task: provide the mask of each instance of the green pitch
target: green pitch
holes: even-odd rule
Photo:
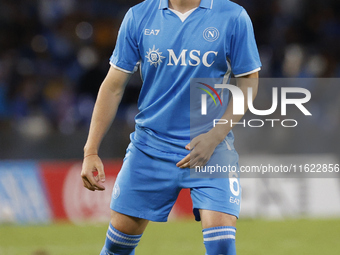
[[[275,221],[247,220],[239,220],[237,228],[237,245],[238,255],[269,255],[299,255],[303,254],[314,255],[340,255],[340,219],[337,220],[297,220]],[[17,226],[0,226],[0,255],[94,255],[98,255],[104,241],[107,225],[96,226],[92,225],[76,226],[69,224],[52,224],[54,225],[21,227]],[[200,224],[193,221],[175,221],[167,223],[150,223],[136,251],[136,255],[191,255],[204,255]]]

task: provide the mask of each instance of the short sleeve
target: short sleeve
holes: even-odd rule
[[[233,33],[232,34],[230,47],[229,58],[231,63],[232,71],[236,77],[248,74],[257,71],[259,71],[261,67],[261,63],[255,39],[253,26],[249,16],[245,10],[243,9],[240,14],[236,21]]]
[[[137,37],[137,31],[133,15],[132,8],[126,14],[119,30],[116,46],[110,59],[110,64],[114,66],[118,69],[131,73],[137,70],[137,64],[140,60],[140,56],[138,48]]]

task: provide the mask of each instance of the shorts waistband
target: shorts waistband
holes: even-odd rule
[[[185,148],[185,145],[190,142],[189,141],[185,141],[181,142],[183,144],[178,144],[169,142],[161,139],[148,133],[140,127],[136,126],[135,132],[131,133],[130,137],[131,141],[135,146],[140,147],[137,145],[140,145],[150,147],[157,150],[169,153],[173,153],[177,154],[186,155],[188,154],[188,152]]]

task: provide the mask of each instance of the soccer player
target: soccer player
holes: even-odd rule
[[[237,77],[248,78],[238,80],[237,85],[246,96],[249,85],[257,93],[257,78],[261,65],[250,18],[244,9],[236,4],[227,0],[147,0],[129,9],[120,28],[116,46],[110,61],[111,67],[101,86],[93,114],[88,139],[84,148],[84,158],[81,176],[85,187],[92,191],[104,189],[105,174],[98,150],[102,139],[114,118],[126,85],[130,76],[139,66],[143,83],[138,102],[139,112],[135,118],[136,124],[135,132],[130,135],[131,141],[113,189],[111,204],[111,219],[101,254],[133,254],[149,221],[165,222],[182,188],[190,188],[195,218],[201,221],[206,254],[211,255],[236,255],[235,243],[236,221],[239,215],[241,193],[237,173],[235,178],[190,178],[190,168],[213,162],[213,164],[238,166],[238,155],[233,146],[233,136],[230,126],[220,125],[200,133],[190,141],[190,78],[214,78],[227,81],[231,72]],[[229,104],[225,104],[220,118],[238,122],[242,115],[233,115],[232,98]],[[228,93],[219,94],[224,102],[228,102]]]

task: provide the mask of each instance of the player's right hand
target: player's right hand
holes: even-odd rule
[[[102,162],[98,155],[91,155],[89,156],[84,158],[82,166],[81,176],[82,178],[84,187],[92,191],[98,190],[100,191],[105,190],[105,188],[101,183],[105,183],[105,176],[104,167]]]

